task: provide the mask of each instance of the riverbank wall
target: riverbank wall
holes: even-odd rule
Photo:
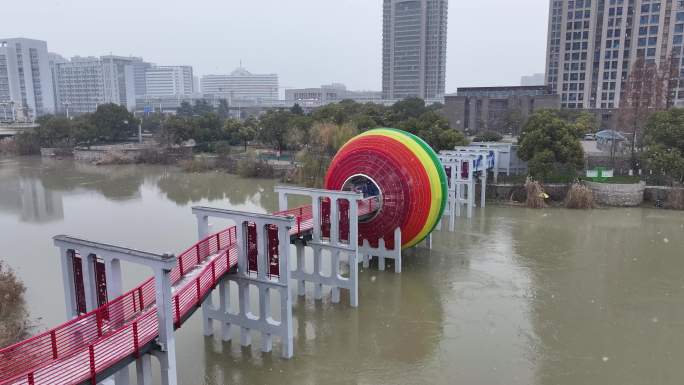
[[[644,204],[649,206],[676,209],[681,209],[682,204],[680,201],[682,196],[684,196],[684,188],[663,186],[650,186],[635,184],[631,190],[632,195],[623,195],[621,199],[625,203],[629,203],[620,206],[624,207]],[[526,191],[523,184],[489,184],[487,187],[487,200],[491,201],[506,202],[525,202],[526,198]],[[554,202],[563,202],[570,187],[568,184],[549,184],[544,186],[544,191],[549,195],[549,199]],[[479,197],[480,189],[479,184],[475,189]],[[609,205],[600,201],[598,204]],[[612,186],[610,185],[604,184],[604,186]]]

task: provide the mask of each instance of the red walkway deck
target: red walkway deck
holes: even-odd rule
[[[150,278],[139,286],[95,310],[67,322],[48,331],[0,350],[0,384],[76,384],[90,381],[95,382],[97,375],[125,360],[135,357],[158,336],[157,325],[154,278]],[[234,226],[201,240],[178,256],[178,265],[172,270],[171,277],[173,285],[173,318],[177,328],[200,305],[206,295],[211,292],[221,278],[237,265],[236,234]],[[299,236],[311,231],[313,224],[311,206],[306,206],[275,214],[294,216],[296,224],[290,234]],[[372,213],[377,207],[377,199],[371,198],[359,203],[359,218]],[[322,204],[324,228],[329,224],[329,205]],[[341,234],[348,219],[341,215],[340,224]],[[345,207],[341,206],[341,212],[345,213]]]

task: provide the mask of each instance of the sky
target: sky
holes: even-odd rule
[[[141,56],[147,61],[163,65],[192,65],[196,75],[232,72],[241,62],[251,73],[278,73],[281,88],[315,87],[334,82],[345,83],[349,89],[381,90],[382,0],[59,0],[23,0],[5,2],[0,33],[1,38],[22,37],[46,40],[50,51],[66,56],[98,56],[108,54]],[[455,92],[457,87],[519,85],[520,76],[544,72],[549,0],[449,0],[446,88],[447,93]]]

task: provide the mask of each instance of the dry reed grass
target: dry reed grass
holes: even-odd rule
[[[566,196],[565,203],[565,207],[571,209],[590,209],[595,207],[595,201],[594,203],[593,193],[591,189],[584,185],[576,182],[572,184]]]
[[[529,208],[546,208],[546,203],[545,201],[546,195],[541,184],[533,179],[528,177],[525,184],[526,196],[526,206]]]

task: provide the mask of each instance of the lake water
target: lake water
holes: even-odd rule
[[[492,206],[476,210],[472,220],[458,219],[456,233],[436,232],[433,251],[417,249],[406,252],[402,274],[364,270],[360,278],[360,308],[350,308],[344,294],[340,304],[332,304],[328,293],[321,302],[299,298],[295,304],[295,358],[281,360],[277,341],[274,354],[261,354],[257,339],[252,349],[203,337],[199,312],[176,333],[179,373],[181,384],[564,384],[682,384],[684,373],[684,213],[644,208],[582,211],[556,209],[540,210]],[[274,181],[245,179],[221,173],[189,174],[172,167],[142,166],[94,166],[36,158],[0,159],[0,257],[13,267],[28,288],[27,301],[31,315],[44,329],[66,320],[58,253],[52,242],[53,235],[66,234],[153,251],[180,252],[196,240],[196,222],[190,208],[197,204],[267,213],[276,209],[277,197],[273,192]],[[124,264],[124,286],[131,288],[151,273],[145,270]]]

